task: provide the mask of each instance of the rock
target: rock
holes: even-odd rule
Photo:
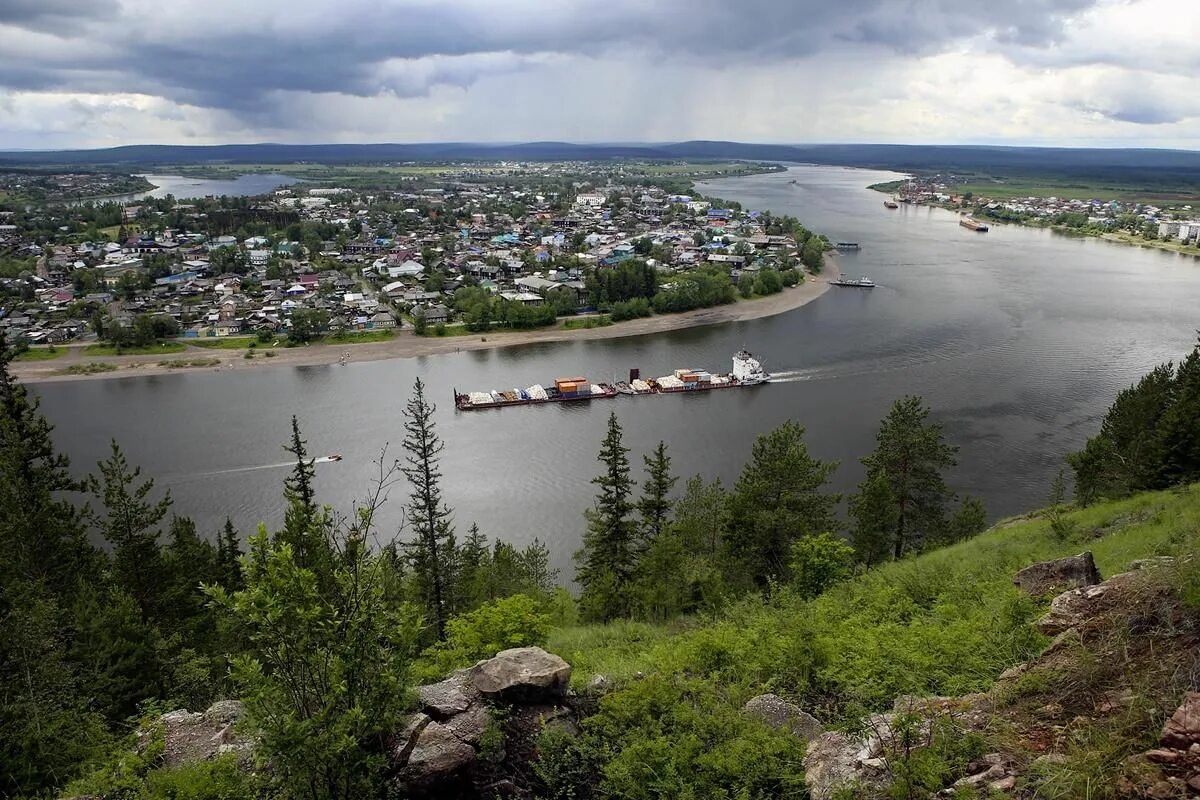
[[[438,718],[445,718],[467,711],[479,696],[466,673],[460,672],[441,682],[417,687],[417,693],[421,710]]]
[[[590,679],[588,685],[589,691],[594,694],[603,694],[610,690],[612,686],[611,681],[608,677],[600,674],[595,674]]]
[[[1078,626],[1096,614],[1098,602],[1110,589],[1105,583],[1065,592],[1054,598],[1047,614],[1036,623],[1038,628],[1044,635],[1055,636]]]
[[[429,721],[417,734],[407,757],[402,773],[407,784],[427,785],[447,777],[473,764],[476,759],[475,749],[461,740],[447,727],[435,721]]]
[[[999,681],[1013,680],[1025,674],[1030,668],[1029,662],[1021,662],[1003,671],[998,678]]]
[[[794,705],[773,694],[765,694],[754,697],[746,703],[741,711],[746,715],[760,720],[770,727],[779,730],[785,730],[802,739],[810,740],[820,735],[824,730],[823,726],[816,718]]]
[[[1190,692],[1185,695],[1182,703],[1164,726],[1160,741],[1162,745],[1179,750],[1187,750],[1195,744],[1200,743],[1200,692]]]
[[[1170,556],[1156,556],[1143,559],[1138,559],[1129,563],[1129,570],[1133,571],[1159,568],[1172,565],[1175,561],[1174,557]]]
[[[1086,551],[1075,556],[1032,564],[1016,573],[1013,583],[1031,596],[1039,596],[1052,592],[1061,592],[1067,589],[1080,588],[1101,583],[1101,577],[1090,551]]]
[[[1170,765],[1177,763],[1182,759],[1183,754],[1176,750],[1165,748],[1148,750],[1145,754],[1145,758],[1154,763]]]
[[[456,715],[443,723],[460,741],[473,746],[477,746],[490,720],[490,716],[486,708],[478,704],[461,713]]]
[[[1189,787],[1195,792],[1200,793],[1200,773],[1191,776],[1186,782],[1188,787]]]
[[[558,656],[549,653],[539,647],[527,647],[502,651],[493,658],[480,662],[470,669],[470,678],[475,689],[487,698],[510,701],[543,698],[560,698],[565,696],[570,680],[571,666]]]
[[[803,763],[805,771],[805,782],[812,800],[830,800],[838,790],[858,782],[860,777],[857,754],[862,744],[841,732],[827,732],[809,741]]]
[[[215,703],[202,713],[192,712],[182,709],[173,711],[161,716],[159,722],[162,728],[164,744],[163,762],[165,766],[174,767],[213,759],[225,753],[236,752],[243,765],[247,765],[255,744],[254,740],[237,733],[235,725],[243,714],[243,706],[239,701],[225,700]]]
[[[997,792],[1005,792],[1010,791],[1016,787],[1016,778],[1013,776],[1007,776],[988,784],[988,789]]]

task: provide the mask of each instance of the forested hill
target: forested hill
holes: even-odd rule
[[[169,145],[139,145],[87,150],[0,152],[0,165],[141,165],[203,163],[285,164],[298,162],[335,163],[394,161],[529,160],[592,160],[618,158],[675,159],[757,159],[912,170],[948,170],[990,172],[1000,174],[1044,172],[1094,178],[1131,176],[1135,174],[1153,183],[1168,174],[1177,180],[1200,179],[1200,152],[1180,150],[861,144],[757,144],[721,141],[691,141],[675,143],[632,143],[586,144],[559,142],[506,143],[318,144],[304,145],[264,143],[199,146]]]

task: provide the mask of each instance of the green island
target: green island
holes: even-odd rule
[[[0,670],[13,699],[0,721],[7,793],[81,797],[245,799],[290,796],[339,797],[446,792],[485,798],[497,779],[544,798],[778,797],[881,798],[988,797],[1121,797],[1173,779],[1187,751],[1200,620],[1200,459],[1194,420],[1200,417],[1200,345],[1182,363],[1161,365],[1117,396],[1091,440],[1067,458],[1074,498],[1063,473],[1047,488],[1047,507],[988,527],[982,504],[945,484],[957,452],[920,397],[899,398],[882,421],[858,490],[844,498],[827,487],[835,465],[809,454],[804,427],[792,421],[759,436],[732,486],[690,477],[663,440],[634,459],[614,414],[597,452],[596,502],[581,514],[585,532],[570,586],[563,583],[546,544],[493,542],[476,523],[458,532],[442,489],[435,410],[418,378],[404,409],[404,460],[385,455],[355,514],[342,516],[320,503],[305,439],[293,418],[284,524],[243,539],[230,523],[211,537],[196,529],[114,443],[78,501],[55,494],[75,484],[31,393],[8,372],[14,351],[0,343],[0,526],[12,556],[0,564],[6,623]],[[407,537],[369,548],[389,486],[407,486]],[[78,503],[90,503],[89,517],[107,548],[90,543]]]

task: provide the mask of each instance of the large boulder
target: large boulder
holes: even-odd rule
[[[1036,563],[1024,568],[1017,573],[1013,583],[1029,595],[1039,596],[1053,592],[1060,593],[1066,590],[1095,585],[1102,581],[1090,550],[1071,557]]]
[[[191,712],[184,709],[175,710],[162,715],[159,720],[164,740],[163,762],[165,766],[174,767],[213,759],[226,753],[237,753],[240,762],[248,763],[255,744],[254,740],[236,731],[236,726],[242,717],[244,710],[242,704],[235,700],[223,700],[215,703],[203,713]]]
[[[479,698],[479,693],[472,684],[468,675],[464,670],[454,674],[449,678],[438,683],[418,687],[417,691],[418,699],[421,709],[438,717],[447,717],[467,711]]]
[[[774,729],[786,731],[802,739],[811,740],[823,733],[824,729],[821,723],[814,717],[793,704],[774,694],[765,694],[754,697],[745,704],[742,710],[744,714],[757,719]]]
[[[510,701],[551,700],[564,697],[568,688],[571,674],[571,666],[561,658],[538,647],[526,647],[506,650],[499,653],[494,657],[478,663],[470,669],[471,685],[487,699]]]
[[[1066,591],[1054,598],[1047,613],[1036,624],[1042,633],[1049,636],[1057,636],[1068,630],[1079,627],[1113,608],[1131,602],[1130,592],[1142,579],[1142,572],[1129,572],[1116,575],[1102,583]]]
[[[1161,735],[1161,742],[1163,746],[1179,750],[1188,750],[1194,745],[1200,745],[1200,692],[1190,692],[1185,695],[1182,703],[1165,725]]]
[[[411,786],[427,786],[457,773],[476,762],[475,748],[461,740],[449,727],[426,717],[423,721],[418,720],[415,725],[410,722],[413,737],[403,745],[406,752],[401,778]]]

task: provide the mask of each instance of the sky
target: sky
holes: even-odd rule
[[[781,143],[847,142],[962,143],[1200,148],[1200,2],[1196,0],[292,0],[0,0],[0,150],[149,144],[502,141],[655,142],[707,139]]]

